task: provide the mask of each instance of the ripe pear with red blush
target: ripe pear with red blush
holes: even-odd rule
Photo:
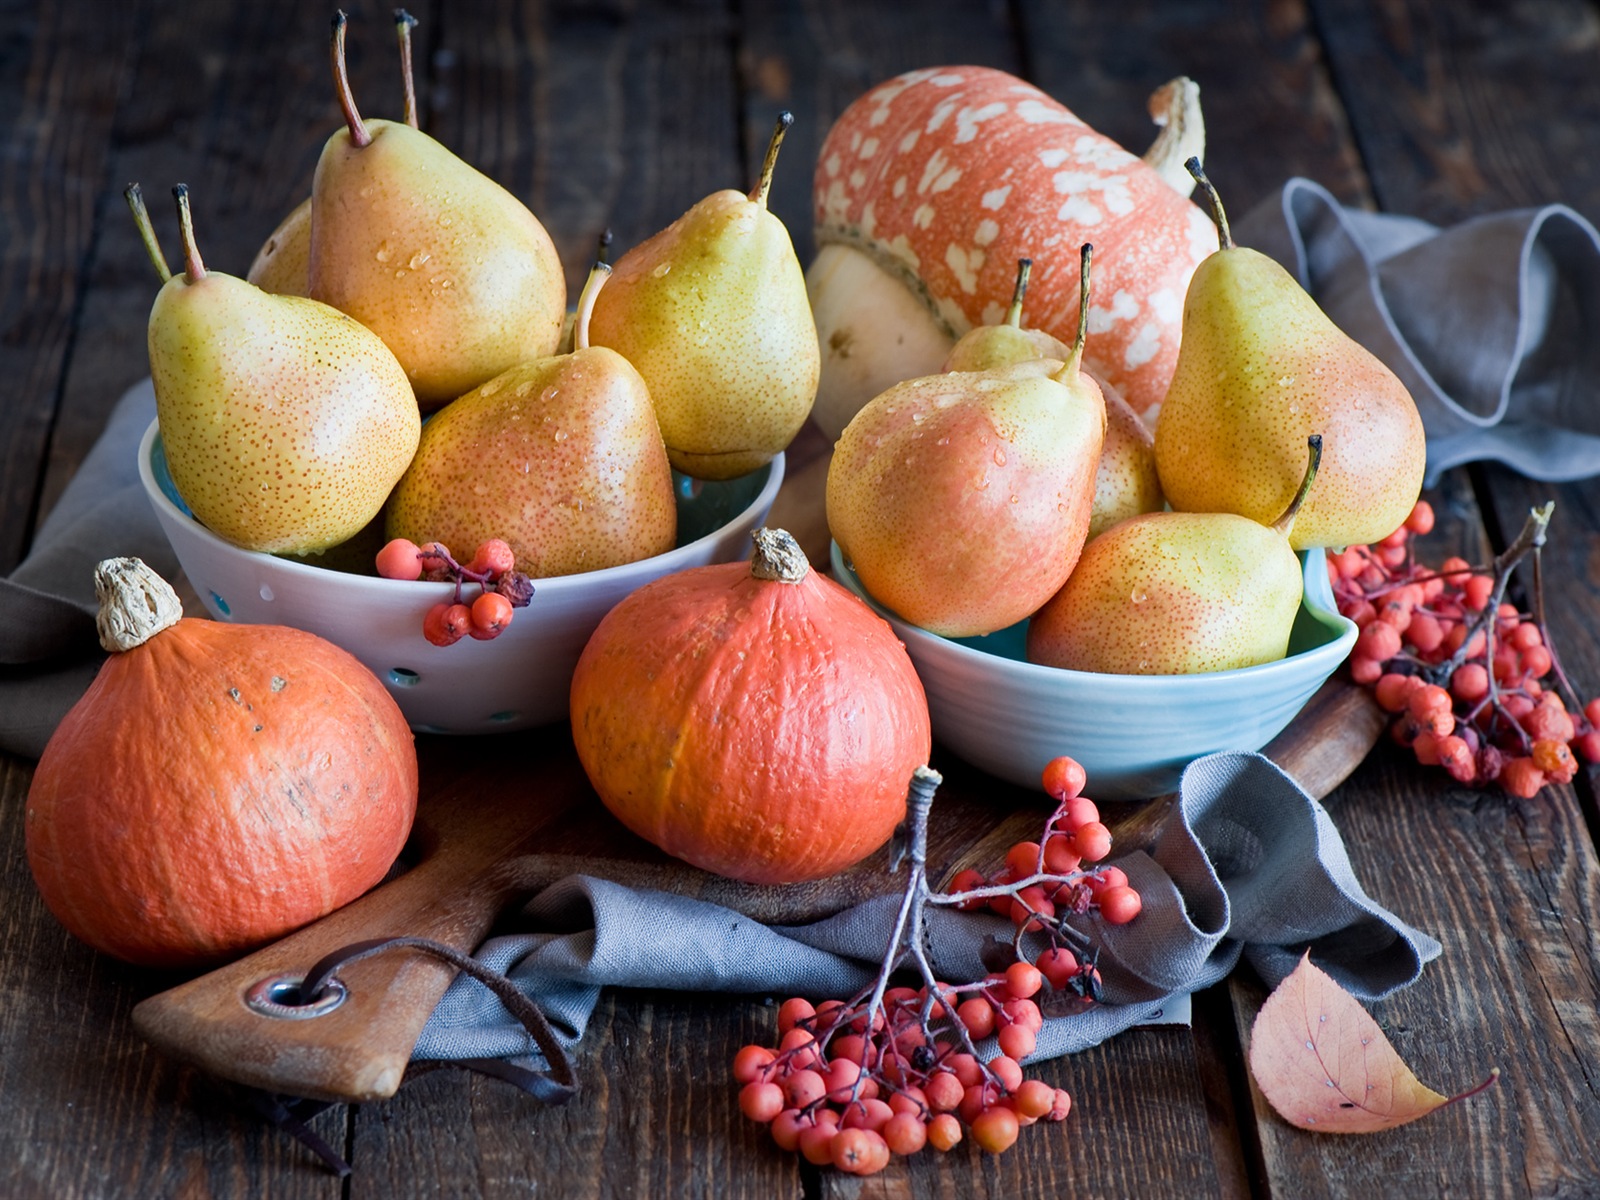
[[[870,402],[848,424],[835,448],[826,486],[827,519],[834,537],[869,594],[909,622],[947,637],[990,633],[1022,620],[1054,594],[1072,571],[1086,537],[1107,418],[1100,386],[1081,369],[1088,303],[1090,247],[1084,246],[1079,335],[1065,362],[1040,358],[986,370],[949,372],[896,384]]]
[[[1102,452],[1097,471],[1088,537],[1092,538],[1119,521],[1140,513],[1160,511],[1165,504],[1156,467],[1153,433],[1112,384],[1086,364],[1081,369],[1099,385],[1105,402],[1107,421]],[[1021,258],[1012,302],[1001,323],[972,329],[955,344],[943,367],[946,372],[990,369],[1038,359],[1067,360],[1072,349],[1048,332],[1021,325],[1024,299],[1033,261]]]
[[[308,196],[284,218],[263,243],[252,262],[246,277],[249,282],[272,294],[305,296],[309,295],[309,278],[311,215],[311,200]],[[411,129],[419,129],[419,123],[412,65],[411,32],[417,20],[403,9],[396,9],[394,15],[400,50],[405,97],[404,121]]]
[[[567,575],[611,567],[666,552],[675,545],[676,509],[671,469],[645,381],[628,361],[611,349],[589,345],[588,326],[594,303],[611,269],[597,263],[580,298],[572,353],[543,357],[512,368],[444,407],[425,424],[416,455],[387,505],[387,536],[468,548],[497,537],[510,544],[519,570],[533,577]]]
[[[1173,509],[1190,512],[1233,512],[1260,522],[1271,522],[1297,490],[1305,438],[1314,430],[1326,438],[1327,450],[1316,491],[1293,525],[1293,548],[1375,543],[1401,526],[1415,504],[1425,474],[1424,430],[1413,399],[1398,378],[1369,351],[1337,327],[1285,269],[1263,253],[1234,244],[1219,197],[1195,158],[1187,164],[1211,203],[1221,247],[1197,267],[1185,298],[1179,359],[1155,426],[1156,458],[1162,486]]]
[[[1067,584],[1030,620],[1025,651],[1030,662],[1080,671],[1132,675],[1201,673],[1248,667],[1283,658],[1302,597],[1304,571],[1289,542],[1292,529],[1317,477],[1323,441],[1313,434],[1307,440],[1309,456],[1296,497],[1271,526],[1232,513],[1150,513],[1128,518],[1089,542]]]

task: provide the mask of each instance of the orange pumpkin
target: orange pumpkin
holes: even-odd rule
[[[602,801],[628,828],[676,857],[718,874],[753,883],[786,883],[823,877],[853,865],[884,844],[903,817],[910,774],[927,761],[932,741],[925,694],[907,654],[888,624],[838,584],[813,572],[797,544],[782,530],[757,530],[753,561],[688,569],[647,584],[619,603],[596,629],[579,660],[571,689],[572,728],[580,759]]]
[[[176,594],[138,559],[102,562],[96,573],[102,644],[114,653],[50,739],[34,774],[26,809],[26,850],[43,901],[71,933],[105,953],[145,966],[193,966],[219,961],[280,937],[355,898],[381,880],[403,847],[416,810],[418,778],[414,740],[397,705],[377,679],[356,658],[313,634],[284,627],[234,625],[182,617]]]

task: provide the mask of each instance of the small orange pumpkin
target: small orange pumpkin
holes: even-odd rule
[[[693,568],[650,582],[623,600],[605,617],[587,644],[574,675],[571,698],[572,730],[580,759],[602,801],[628,828],[676,857],[714,873],[751,883],[788,883],[828,876],[856,863],[884,844],[903,817],[910,774],[928,759],[932,738],[925,694],[908,656],[889,625],[838,584],[811,571],[803,552],[786,531],[762,529],[752,561]]]
[[[396,703],[370,671],[348,653],[311,633],[283,627],[235,625],[185,617],[171,588],[136,558],[103,561],[96,571],[101,643],[113,653],[47,744],[31,783],[26,812],[26,848],[30,867],[46,905],[72,934],[105,953],[145,966],[195,966],[223,960],[275,939],[351,901],[381,880],[403,847],[415,813],[419,773],[412,735]]]

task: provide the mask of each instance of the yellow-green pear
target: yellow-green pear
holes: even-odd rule
[[[1403,524],[1419,495],[1425,468],[1424,432],[1415,404],[1405,387],[1381,361],[1337,327],[1285,269],[1265,254],[1234,244],[1219,198],[1195,159],[1188,163],[1211,203],[1221,247],[1197,267],[1185,298],[1179,361],[1155,425],[1156,459],[1162,487],[1173,509],[1195,512],[1231,512],[1269,523],[1295,493],[1305,437],[1315,429],[1328,444],[1317,491],[1294,523],[1294,548],[1373,543]]]
[[[855,415],[836,443],[825,488],[828,526],[862,584],[875,599],[911,623],[949,637],[990,633],[1024,619],[1054,594],[1072,571],[1086,538],[1106,420],[1101,389],[1080,367],[1086,328],[1089,255],[1085,246],[1082,311],[1078,340],[1065,362],[1040,358],[979,371],[956,371],[902,382],[881,393]]]
[[[273,296],[238,278],[205,269],[194,236],[186,186],[178,185],[177,194],[187,269],[179,275],[169,274],[135,186],[127,192],[147,247],[164,280],[149,317],[148,348],[159,423],[170,476],[197,519],[216,534],[246,549],[282,553],[313,553],[347,540],[374,518],[416,450],[421,420],[405,373],[384,343],[354,319],[320,302],[296,296]]]
[[[258,251],[246,275],[248,281],[266,291],[276,294],[305,296],[309,294],[311,199],[307,197],[288,214],[271,233]],[[405,97],[404,121],[414,130],[419,127],[412,66],[411,31],[417,22],[405,9],[397,9],[394,14],[400,50]]]
[[[706,480],[730,479],[754,471],[787,447],[811,411],[820,374],[820,353],[802,271],[785,226],[767,207],[767,196],[782,135],[793,118],[784,113],[770,142],[759,183],[749,195],[733,190],[717,191],[617,261],[614,279],[597,303],[591,333],[594,344],[612,347],[634,364],[647,381],[672,463],[679,471]]]
[[[1302,597],[1303,571],[1288,539],[1318,472],[1322,441],[1314,434],[1305,442],[1311,452],[1298,490],[1287,508],[1270,527],[1233,513],[1148,513],[1126,519],[1089,542],[1065,586],[1030,619],[1025,649],[1028,661],[1079,671],[1132,675],[1201,673],[1251,666],[1283,658]]]
[[[272,232],[257,253],[246,275],[247,281],[264,291],[279,295],[307,296],[309,292],[309,275],[311,212],[311,201],[309,197],[293,209]]]
[[[423,410],[435,408],[521,362],[554,352],[559,340],[566,299],[564,276],[553,243],[542,225],[519,200],[427,135],[402,123],[361,119],[350,90],[343,58],[344,18],[335,19],[334,50],[335,76],[347,126],[331,135],[318,162],[313,183],[309,271],[309,293],[351,315],[377,333],[401,361]]]
[[[1081,369],[1099,385],[1105,402],[1107,422],[1100,461],[1097,470],[1088,537],[1092,539],[1114,523],[1140,513],[1160,511],[1165,505],[1156,468],[1153,433],[1112,384],[1086,363]],[[1067,360],[1072,349],[1048,332],[1021,325],[1024,299],[1033,261],[1020,259],[1012,304],[999,324],[975,327],[959,339],[944,364],[944,371],[984,370],[1038,359]]]
[[[588,328],[591,310],[609,269],[597,264],[580,299],[573,351],[516,366],[447,405],[426,423],[414,461],[395,490],[387,510],[387,535],[419,542],[438,541],[465,556],[486,539],[501,538],[512,547],[518,570],[535,577],[575,574],[631,562],[670,550],[675,544],[676,510],[671,470],[645,382],[629,362],[611,349],[589,345]]]

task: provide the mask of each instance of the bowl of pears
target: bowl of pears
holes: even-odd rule
[[[141,479],[187,578],[215,619],[306,628],[351,651],[384,682],[418,732],[495,733],[565,720],[572,670],[592,630],[616,602],[646,581],[680,569],[744,556],[784,477],[784,450],[807,417],[816,392],[819,356],[801,269],[786,230],[765,203],[785,120],[780,122],[754,191],[719,190],[609,266],[597,263],[570,313],[564,272],[548,233],[522,202],[417,128],[413,102],[400,122],[362,118],[348,87],[342,15],[334,25],[332,63],[345,124],[326,141],[309,199],[279,224],[244,279],[206,268],[184,186],[176,188],[182,268],[170,270],[136,184],[126,194],[161,284],[149,317],[149,357],[157,414],[138,451]]]
[[[1064,753],[1080,760],[1100,798],[1141,799],[1173,792],[1187,763],[1211,751],[1257,751],[1285,728],[1350,652],[1358,629],[1335,609],[1324,548],[1379,541],[1404,523],[1420,493],[1424,464],[1423,428],[1409,393],[1386,367],[1334,325],[1287,271],[1270,258],[1233,242],[1216,192],[1190,160],[1219,230],[1219,249],[1200,262],[1187,289],[1178,361],[1160,407],[1139,415],[1085,361],[1092,247],[1081,247],[1078,339],[1071,346],[1020,322],[1030,262],[1021,262],[1010,310],[999,324],[975,328],[954,343],[942,373],[899,383],[866,403],[843,430],[829,468],[827,505],[835,575],[894,625],[925,683],[936,738],[974,766],[1021,786],[1034,788],[1047,761]]]

